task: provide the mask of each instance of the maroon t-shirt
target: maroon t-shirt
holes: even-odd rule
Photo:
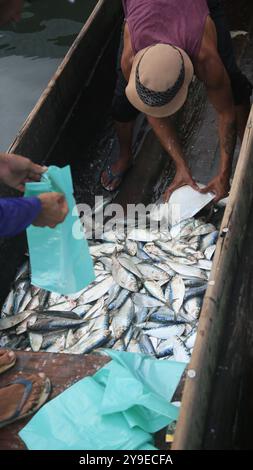
[[[209,12],[206,0],[123,0],[123,5],[125,12],[125,16],[130,32],[133,49],[135,53],[153,44],[159,43],[172,44],[182,49],[193,59],[198,56],[205,25],[206,19],[209,14]]]

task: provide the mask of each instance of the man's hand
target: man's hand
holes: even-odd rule
[[[38,196],[40,200],[42,205],[42,209],[39,215],[32,224],[40,227],[48,227],[53,228],[60,223],[62,223],[68,213],[68,208],[66,200],[63,194],[57,193],[44,193]]]
[[[25,182],[33,182],[40,181],[42,175],[47,169],[47,168],[34,163],[27,158],[14,154],[0,153],[0,180],[5,184],[13,188],[23,192],[25,188]]]
[[[189,185],[190,186],[194,189],[198,191],[200,190],[200,189],[192,177],[189,168],[186,166],[182,167],[180,167],[177,171],[173,181],[171,184],[163,194],[163,198],[164,202],[168,201],[172,193],[177,189],[185,185]]]
[[[199,192],[206,194],[205,193],[211,192],[215,194],[215,198],[213,202],[218,202],[219,200],[224,198],[228,196],[229,191],[230,187],[229,179],[229,175],[230,174],[226,173],[224,174],[220,174],[218,175],[210,181],[208,185]]]

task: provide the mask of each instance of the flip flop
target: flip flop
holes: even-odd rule
[[[120,185],[122,181],[122,179],[125,173],[125,171],[119,172],[114,174],[110,165],[107,165],[106,169],[105,170],[104,169],[102,173],[106,172],[107,176],[109,177],[109,181],[108,185],[105,185],[102,180],[102,174],[101,177],[101,184],[105,190],[110,191],[115,191]],[[117,179],[120,181],[114,189],[110,189],[110,185]]]
[[[1,374],[8,370],[14,366],[16,362],[16,356],[15,356],[12,362],[8,363],[4,365],[0,366],[0,374]],[[8,350],[5,351],[8,352]]]
[[[113,173],[110,165],[107,165],[106,169],[105,170],[104,169],[102,173],[106,172],[108,177],[109,177],[109,181],[108,185],[103,184],[102,179],[102,174],[101,177],[101,184],[105,190],[113,192],[114,191],[119,187],[121,183],[123,178],[131,167],[132,167],[132,163],[126,170],[117,173]],[[118,184],[113,188],[115,189],[110,189],[110,187],[113,181],[116,181],[114,180],[119,180]]]
[[[24,386],[24,390],[23,395],[20,402],[11,417],[6,420],[0,421],[0,428],[1,428],[19,420],[26,418],[30,416],[36,412],[47,400],[50,394],[51,390],[51,383],[49,379],[45,377],[44,385],[36,405],[29,411],[23,414],[22,413],[22,409],[25,403],[29,397],[32,391],[32,382],[28,379],[23,377],[19,377],[14,380],[10,382],[0,389],[6,388],[11,385],[20,384]]]

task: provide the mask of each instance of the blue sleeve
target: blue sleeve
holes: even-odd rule
[[[39,198],[35,197],[22,197],[18,198],[12,198],[0,199],[0,237],[14,236],[26,229],[35,219],[38,215],[41,210],[41,202]]]

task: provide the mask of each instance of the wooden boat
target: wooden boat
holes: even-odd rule
[[[252,125],[253,117],[251,113],[230,196],[222,224],[221,233],[211,275],[211,283],[205,297],[196,343],[184,389],[180,416],[173,445],[175,449],[225,448],[231,448],[234,438],[237,405],[241,383],[235,372],[243,363],[243,347],[241,322],[247,317],[245,311],[239,316],[234,313],[232,323],[227,331],[227,326],[230,316],[230,300],[234,280],[243,246],[248,216],[252,205],[253,139]],[[38,162],[75,164],[78,148],[86,149],[105,118],[109,107],[115,82],[115,68],[122,18],[121,0],[99,0],[93,12],[23,126],[9,151],[25,155]],[[122,184],[117,200],[123,205],[140,202],[146,203],[157,197],[157,186],[161,190],[171,173],[171,163],[160,147],[152,132],[141,125],[140,135],[141,144],[135,165]],[[1,301],[5,298],[18,267],[21,263],[26,249],[25,236],[9,240],[2,240],[0,253],[2,269],[0,273]],[[205,95],[201,85],[195,81],[188,103],[176,121],[186,146],[191,142],[192,132],[205,107]],[[222,345],[226,364],[224,371],[219,369]],[[29,361],[29,353],[19,353],[24,368]],[[47,365],[51,360],[47,353],[40,353],[39,362],[44,354]],[[80,156],[79,163],[85,165],[85,157]],[[13,194],[1,188],[1,195]],[[203,167],[208,170],[207,161],[203,161]],[[75,135],[77,142],[69,142]],[[240,343],[240,355],[236,349]],[[221,409],[224,416],[220,420]],[[70,153],[72,147],[76,150]],[[231,391],[229,398],[227,390]]]

